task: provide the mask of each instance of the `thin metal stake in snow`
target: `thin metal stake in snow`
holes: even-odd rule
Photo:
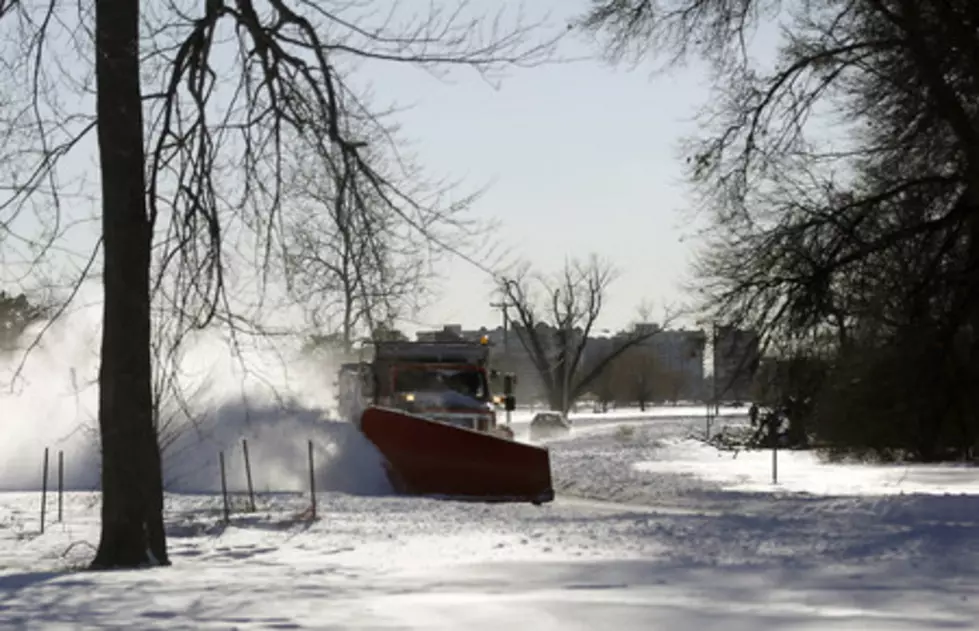
[[[58,455],[58,518],[57,520],[60,524],[63,520],[63,499],[64,477],[64,455],[62,450],[59,450]]]
[[[317,508],[316,499],[313,448],[313,442],[310,438],[308,442],[309,475],[310,481],[311,513],[312,519],[316,519],[316,514]]]
[[[256,508],[250,464],[247,439],[242,438],[242,441],[246,478],[250,502],[250,512],[255,512]]]
[[[230,510],[227,489],[225,463],[223,452],[219,452],[220,473],[221,477],[221,484],[223,500],[224,520],[226,523],[230,521]]]
[[[40,533],[43,534],[45,525],[46,497],[48,480],[49,456],[49,448],[45,447],[44,452],[42,482],[42,493],[40,515]]]
[[[772,480],[773,484],[778,484],[778,448],[777,443],[773,443],[772,456]]]

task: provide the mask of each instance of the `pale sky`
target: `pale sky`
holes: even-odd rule
[[[415,105],[401,117],[406,135],[415,140],[419,159],[431,173],[465,178],[474,188],[492,180],[492,186],[473,208],[481,215],[497,218],[502,225],[498,236],[516,256],[528,259],[543,270],[558,270],[567,255],[584,257],[593,252],[607,258],[622,273],[612,287],[602,326],[617,328],[636,318],[636,306],[644,299],[653,302],[657,317],[664,303],[682,298],[677,285],[687,272],[691,244],[680,239],[694,231],[682,211],[688,203],[677,142],[695,129],[692,117],[707,98],[704,75],[692,70],[652,76],[651,67],[614,67],[597,58],[598,48],[579,37],[563,47],[564,54],[575,56],[596,55],[596,60],[510,71],[497,91],[470,72],[455,73],[452,84],[443,84],[409,68],[390,68],[372,82],[379,95]],[[499,324],[501,315],[488,306],[492,287],[485,273],[455,257],[450,263],[442,300],[418,319],[423,326],[459,323],[467,327]],[[552,12],[562,8],[569,17],[588,4],[582,1],[548,0]]]
[[[501,223],[496,237],[514,257],[526,259],[542,271],[558,271],[566,257],[586,257],[594,252],[612,262],[622,274],[612,286],[600,327],[617,329],[634,321],[640,301],[653,304],[657,318],[664,304],[682,299],[678,286],[687,273],[691,244],[680,241],[695,231],[682,211],[688,205],[678,141],[695,130],[693,117],[707,97],[705,76],[695,70],[681,70],[669,75],[651,75],[651,66],[615,67],[600,60],[598,46],[580,36],[567,40],[560,53],[572,57],[592,56],[593,60],[509,71],[497,91],[470,70],[457,70],[446,83],[406,64],[371,68],[355,81],[371,84],[379,105],[393,101],[413,108],[398,115],[404,136],[413,142],[412,151],[430,178],[463,179],[472,190],[491,184],[473,209],[475,214]],[[438,304],[404,326],[407,331],[455,322],[470,328],[499,325],[501,314],[490,307],[492,288],[489,276],[460,258],[450,258],[445,265],[446,280]],[[551,11],[552,18],[561,22],[579,14],[588,4],[586,0],[536,0],[528,5],[536,12]],[[93,135],[90,155],[72,155],[70,170],[87,171],[96,166]],[[470,8],[491,15],[501,7],[520,4],[475,0]]]

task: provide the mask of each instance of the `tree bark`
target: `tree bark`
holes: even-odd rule
[[[100,380],[99,417],[102,454],[102,528],[100,542],[92,567],[98,569],[169,565],[163,522],[163,496],[160,448],[153,428],[151,370],[150,266],[152,226],[147,212],[139,67],[139,0],[96,0],[96,52],[98,136],[102,187],[103,269],[104,298]]]

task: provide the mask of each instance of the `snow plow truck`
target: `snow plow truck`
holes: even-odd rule
[[[501,375],[488,369],[489,347],[485,337],[479,341],[372,341],[373,360],[344,364],[338,373],[337,400],[341,416],[351,421],[382,455],[389,480],[399,493],[492,502],[529,502],[540,504],[554,499],[548,449],[516,441],[510,426],[497,423],[497,408],[501,403],[508,412],[514,409],[511,375],[503,375],[504,395],[495,397],[490,387]]]

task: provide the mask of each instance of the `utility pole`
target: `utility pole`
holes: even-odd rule
[[[565,348],[563,361],[564,363],[564,372],[563,395],[563,411],[565,418],[567,418],[569,405],[569,392],[570,370],[567,361],[567,352]]]
[[[515,305],[507,302],[505,298],[499,302],[490,303],[490,307],[500,310],[502,315],[503,337],[504,354],[508,354],[508,308]]]
[[[571,335],[573,331],[570,327],[570,322],[565,322],[562,327],[561,342],[562,359],[561,362],[563,376],[562,398],[563,416],[567,418],[569,407],[569,388],[571,375],[568,360],[568,348],[571,343]]]
[[[711,368],[710,392],[705,394],[706,401],[705,434],[705,439],[710,440],[712,420],[718,415],[717,392],[718,366],[717,347],[717,325],[716,321],[710,321],[711,333],[710,331],[711,360],[712,370]],[[703,327],[707,322],[701,321],[697,323]]]
[[[714,414],[715,417],[719,416],[719,406],[717,386],[718,358],[717,349],[718,325],[716,321],[712,321],[712,338],[713,358],[715,378],[712,380],[713,388]]]
[[[511,413],[514,408],[513,397],[514,384],[516,380],[513,371],[513,367],[511,359],[509,355],[508,334],[508,308],[515,305],[507,301],[505,293],[503,299],[498,302],[491,302],[489,306],[500,310],[502,315],[503,337],[503,355],[505,359],[506,368],[511,372],[504,373],[504,390],[506,398],[506,423],[508,427],[511,425]]]
[[[708,406],[706,429],[706,438],[710,441],[711,427],[712,422],[719,414],[718,391],[717,385],[718,377],[718,368],[719,364],[718,360],[717,341],[717,322],[712,320],[711,325],[712,370],[711,387],[711,400]]]

